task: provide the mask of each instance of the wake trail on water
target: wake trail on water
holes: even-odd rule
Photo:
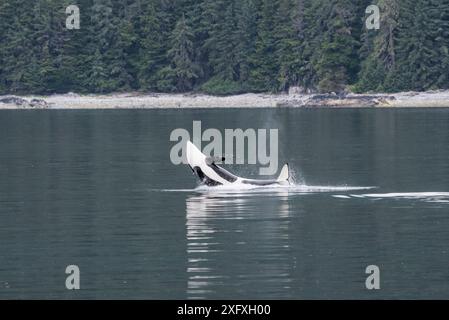
[[[326,193],[333,192],[345,192],[361,190],[368,190],[376,188],[371,186],[348,186],[344,185],[340,186],[314,186],[302,184],[263,186],[257,186],[245,184],[233,184],[231,185],[210,187],[205,185],[201,185],[192,189],[163,189],[158,191],[165,192],[182,192],[219,193],[270,193],[285,192],[290,194],[301,193],[318,193],[322,192]]]
[[[278,196],[288,196],[293,195],[327,193],[333,198],[345,200],[352,200],[363,199],[372,201],[391,200],[410,200],[434,203],[449,204],[449,192],[404,192],[376,193],[372,192],[368,193],[363,193],[363,191],[377,189],[380,187],[376,186],[359,186],[337,185],[308,185],[299,173],[291,169],[290,185],[280,185],[258,186],[241,183],[236,183],[229,185],[212,186],[200,185],[194,188],[184,189],[153,189],[148,191],[159,192],[179,192],[209,194],[221,194],[227,196],[249,195],[248,196],[260,194]]]
[[[333,195],[333,197],[343,199],[369,199],[378,201],[381,200],[393,199],[394,200],[415,200],[434,203],[449,203],[449,192],[396,192],[392,193],[374,193],[360,194],[338,195]]]
[[[329,185],[307,185],[301,175],[297,171],[290,167],[290,185],[277,185],[259,186],[242,183],[235,183],[228,185],[213,186],[199,185],[195,188],[189,189],[170,189],[154,190],[152,191],[169,192],[188,192],[211,193],[247,194],[264,193],[271,193],[276,195],[280,193],[287,194],[327,193],[332,192],[347,192],[374,189],[378,187],[372,186],[357,186],[339,185],[335,186]]]

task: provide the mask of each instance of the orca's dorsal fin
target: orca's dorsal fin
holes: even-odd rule
[[[216,163],[217,162],[223,162],[225,161],[225,157],[220,157],[214,156],[216,157],[207,157],[206,160],[207,165],[211,165]]]
[[[284,165],[279,176],[277,180],[279,182],[289,182],[290,174],[289,170],[289,166],[288,163]]]

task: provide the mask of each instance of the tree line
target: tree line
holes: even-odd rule
[[[246,92],[283,92],[293,86],[320,92],[389,92],[411,90],[445,89],[449,87],[449,0],[34,0],[0,0],[0,93],[38,93],[42,94],[70,92],[101,93],[137,90],[152,92],[181,92],[198,91],[213,94],[234,94]],[[367,5],[376,4],[380,10],[380,28],[368,30],[365,25]],[[66,7],[76,4],[80,10],[80,30],[71,30],[66,27]]]

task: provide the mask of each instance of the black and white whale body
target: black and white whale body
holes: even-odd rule
[[[276,180],[261,180],[247,179],[239,177],[218,166],[215,164],[216,158],[208,158],[192,143],[188,140],[186,148],[186,156],[189,166],[202,183],[208,186],[214,186],[238,184],[244,184],[258,186],[289,185],[290,185],[289,165],[285,164],[281,171],[279,178]],[[217,160],[223,160],[222,158]]]

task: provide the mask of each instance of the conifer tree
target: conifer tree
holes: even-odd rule
[[[140,42],[137,65],[138,71],[138,79],[141,87],[146,90],[157,90],[157,83],[159,72],[167,63],[165,48],[164,43],[167,40],[164,35],[158,14],[159,7],[157,1],[151,0],[142,4],[142,15],[138,17],[137,31],[140,38]]]
[[[276,22],[274,14],[278,9],[278,1],[263,0],[262,4],[261,13],[258,24],[258,31],[255,46],[255,52],[252,58],[252,67],[250,80],[253,87],[256,91],[276,91],[278,87],[277,76],[279,70],[276,57],[277,50],[276,43],[277,39],[273,31],[276,26]]]
[[[386,90],[386,78],[389,74],[394,72],[396,65],[398,24],[399,12],[399,0],[379,0],[377,3],[381,12],[379,30],[369,30],[364,27],[364,32],[362,37],[364,42],[360,52],[360,56],[362,61],[362,67],[359,76],[358,82],[355,88],[358,92],[375,91],[381,91]]]
[[[355,19],[358,15],[357,8],[354,1],[339,0],[341,1],[332,0],[327,2],[322,6],[326,8],[322,20],[318,19],[318,22],[324,26],[320,44],[315,67],[319,78],[318,87],[320,91],[327,92],[339,92],[344,91],[346,85],[350,83],[354,80],[358,65],[357,52],[359,44],[358,40],[355,36],[355,32],[356,28]]]
[[[299,53],[300,51],[302,33],[303,9],[303,0],[299,0],[298,2],[290,0],[281,0],[279,8],[276,14],[276,25],[275,32],[277,36],[277,57],[279,68],[277,77],[279,86],[278,89],[285,92],[291,85],[299,85],[299,78],[298,71],[302,64]]]
[[[178,22],[172,33],[170,41],[171,46],[168,53],[171,63],[167,72],[167,78],[172,81],[177,90],[182,91],[190,90],[194,87],[196,78],[198,77],[197,73],[198,69],[194,61],[194,51],[192,39],[193,35],[191,30],[187,23],[184,14]]]
[[[257,16],[256,12],[257,8],[253,0],[242,0],[237,2],[236,7],[236,28],[235,39],[236,37],[235,57],[237,65],[237,69],[236,71],[238,80],[243,88],[248,87],[247,83],[250,79],[251,63],[251,58],[255,53],[255,44],[257,33]]]

